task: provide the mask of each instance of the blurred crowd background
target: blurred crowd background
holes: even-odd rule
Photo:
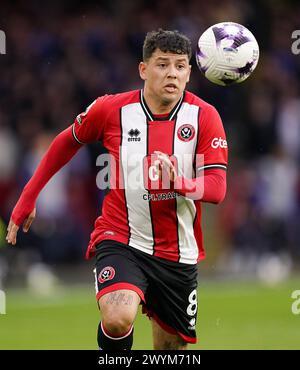
[[[96,158],[104,149],[98,144],[87,146],[51,181],[41,195],[38,202],[38,216],[29,234],[19,233],[19,249],[6,248],[5,233],[11,211],[22,190],[52,139],[62,130],[97,97],[105,93],[115,93],[143,87],[136,68],[142,57],[142,44],[147,31],[160,28],[180,30],[191,38],[195,52],[197,40],[203,31],[213,24],[223,21],[233,21],[243,24],[253,32],[260,46],[260,60],[254,74],[243,84],[224,88],[212,84],[201,75],[192,57],[192,77],[188,89],[217,107],[222,117],[230,149],[227,198],[222,205],[205,207],[204,230],[211,271],[257,274],[268,278],[273,274],[275,279],[299,268],[300,250],[300,55],[294,55],[291,50],[293,30],[300,29],[300,1],[258,0],[253,1],[235,0],[211,1],[193,0],[159,0],[65,1],[61,2],[17,1],[12,2],[3,0],[0,7],[0,27],[6,34],[6,55],[0,55],[0,248],[0,280],[8,279],[12,271],[21,270],[34,263],[43,263],[50,266],[81,264],[95,219],[100,213],[103,194],[96,186]]]

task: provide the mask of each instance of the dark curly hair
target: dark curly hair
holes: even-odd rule
[[[158,31],[154,31],[148,32],[144,41],[143,50],[143,60],[147,62],[157,48],[164,52],[170,52],[178,54],[187,54],[190,61],[192,53],[191,42],[188,37],[176,30],[172,31],[168,30],[158,29]]]

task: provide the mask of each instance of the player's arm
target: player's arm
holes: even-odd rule
[[[192,179],[187,178],[183,176],[178,176],[176,169],[166,154],[156,151],[155,153],[160,161],[159,165],[168,171],[171,182],[173,182],[174,189],[177,193],[194,200],[200,200],[204,202],[214,203],[217,204],[223,201],[226,193],[226,170],[218,168],[214,169],[208,169],[204,171],[198,171],[198,176]]]
[[[99,120],[99,115],[102,103],[102,98],[100,98],[88,107],[86,111],[77,117],[73,125],[69,127],[58,135],[55,138],[41,161],[32,177],[24,188],[20,197],[16,205],[13,210],[8,227],[6,239],[9,244],[15,245],[18,231],[20,226],[23,225],[23,231],[27,233],[36,215],[35,205],[39,194],[44,187],[48,182],[65,164],[69,162],[72,158],[82,146],[83,144],[95,141],[100,140],[103,133],[103,125],[96,124]]]
[[[58,135],[53,141],[37,168],[34,174],[24,188],[20,197],[16,205],[13,210],[7,231],[8,231],[6,239],[8,243],[15,245],[16,243],[16,237],[20,226],[23,225],[23,231],[27,233],[35,217],[36,213],[35,206],[38,195],[53,175],[61,169],[76,153],[82,145],[80,144],[74,139],[71,126]]]
[[[225,133],[221,119],[216,109],[212,106],[208,105],[200,115],[198,141],[195,162],[195,178],[188,178],[176,173],[176,169],[166,154],[159,152],[155,152],[162,165],[166,169],[171,181],[173,181],[176,192],[188,198],[195,200],[200,200],[204,202],[219,203],[224,199],[226,192],[226,181],[227,159],[228,155],[227,148],[227,143]]]
[[[200,176],[194,179],[190,179],[178,176],[175,182],[174,187],[178,193],[187,197],[191,199],[198,200],[205,202],[213,203],[217,204],[223,201],[225,197],[226,191],[226,171],[219,169],[210,169],[212,170],[207,170]]]

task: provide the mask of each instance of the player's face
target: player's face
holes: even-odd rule
[[[185,88],[190,76],[191,68],[187,54],[177,54],[166,52],[162,52],[160,49],[156,49],[155,51],[147,62],[141,62],[139,68],[141,77],[145,82],[145,93],[153,99],[159,100],[164,104],[171,104],[179,100]]]

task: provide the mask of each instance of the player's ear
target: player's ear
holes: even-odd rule
[[[139,65],[139,73],[142,80],[146,80],[146,70],[147,66],[145,62],[140,62]]]
[[[189,69],[186,83],[188,83],[190,79],[191,70],[192,66],[190,65],[189,64]]]

